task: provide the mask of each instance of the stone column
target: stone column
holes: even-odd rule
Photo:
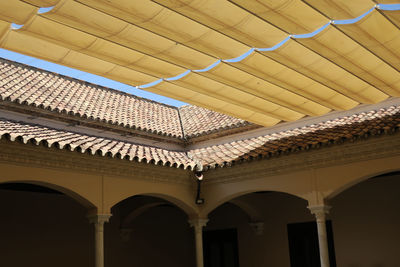
[[[95,230],[95,267],[104,267],[104,223],[109,221],[109,218],[112,216],[108,214],[98,214],[96,215],[92,215],[88,216],[89,221],[94,224]]]
[[[208,219],[200,219],[199,218],[195,219],[189,220],[189,224],[193,227],[194,227],[195,240],[196,244],[196,266],[199,267],[204,267],[203,250],[203,227],[207,225]]]
[[[330,206],[322,205],[318,205],[320,206],[309,206],[308,208],[310,209],[311,213],[315,215],[317,224],[318,233],[319,247],[320,255],[321,267],[330,267],[328,244],[326,226],[326,216],[329,212]]]

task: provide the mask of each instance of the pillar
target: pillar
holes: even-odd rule
[[[203,219],[197,218],[195,219],[189,220],[190,225],[194,228],[195,239],[196,245],[196,266],[199,267],[204,267],[203,250],[203,227],[205,227],[208,221],[208,219]]]
[[[330,265],[327,234],[326,227],[326,216],[329,212],[330,207],[326,205],[319,205],[317,206],[309,206],[308,208],[310,209],[311,213],[315,215],[317,224],[318,235],[319,247],[320,255],[321,267],[329,267]]]
[[[112,216],[108,214],[98,214],[96,215],[92,215],[88,216],[89,221],[94,224],[95,230],[95,267],[104,267],[104,223],[109,221],[109,218]]]

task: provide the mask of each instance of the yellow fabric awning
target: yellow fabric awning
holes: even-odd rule
[[[278,0],[274,1],[236,0],[112,0],[8,0],[0,2],[0,47],[100,75],[147,90],[234,116],[265,126],[270,126],[283,121],[294,121],[306,116],[316,116],[325,114],[333,110],[347,110],[363,103],[376,103],[391,97],[400,97],[400,11],[381,7],[371,0]],[[397,1],[381,0],[378,4],[393,4]],[[41,7],[53,7],[49,12],[41,12]]]

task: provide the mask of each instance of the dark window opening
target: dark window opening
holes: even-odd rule
[[[289,246],[290,257],[291,267],[320,267],[320,258],[317,226],[316,222],[307,222],[301,223],[288,224],[287,228],[288,232]],[[326,224],[328,241],[328,245],[330,261],[330,267],[336,267],[335,254],[333,239],[333,234],[332,225],[331,221],[327,221]]]
[[[217,230],[207,231],[203,233],[204,262],[204,267],[239,267],[238,248],[237,233],[237,229],[228,229],[224,230]]]

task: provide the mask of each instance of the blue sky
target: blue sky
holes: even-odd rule
[[[159,102],[179,107],[180,106],[185,105],[185,103],[166,97],[142,90],[138,89],[134,87],[99,76],[53,63],[28,56],[3,49],[0,48],[0,57],[5,58],[10,60],[40,68],[71,77],[108,87],[132,94],[141,97],[153,100]]]

